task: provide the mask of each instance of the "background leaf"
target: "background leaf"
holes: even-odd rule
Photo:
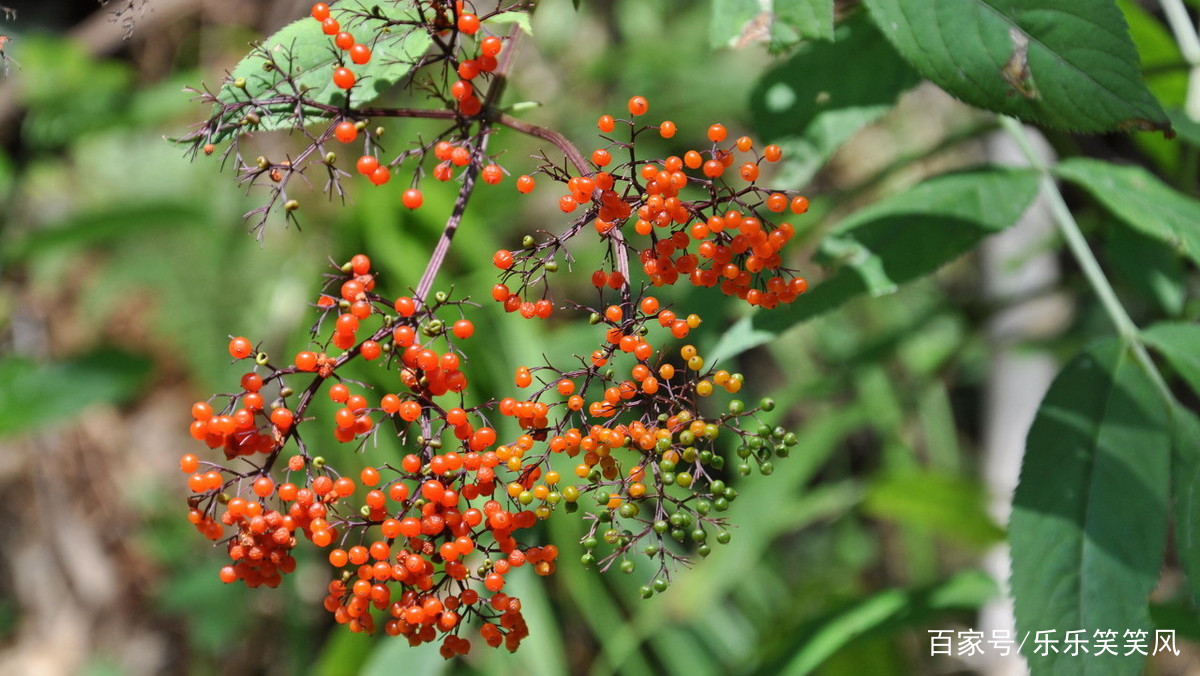
[[[1053,629],[1060,641],[1068,630],[1082,629],[1148,630],[1153,635],[1146,599],[1157,581],[1166,534],[1170,441],[1167,413],[1150,379],[1122,345],[1110,339],[1091,348],[1070,362],[1052,383],[1030,430],[1009,529],[1012,555],[1012,586],[1019,637]],[[1034,674],[1139,674],[1144,660],[1138,655],[1074,657],[1061,653],[1033,654],[1031,642],[1024,649]]]
[[[1200,394],[1200,352],[1197,348],[1200,344],[1200,325],[1182,323],[1160,322],[1143,331],[1142,336],[1146,343],[1164,356],[1179,376],[1185,380],[1195,393]]]
[[[785,659],[771,661],[755,673],[794,676],[811,673],[837,651],[865,635],[889,631],[903,626],[924,623],[950,610],[975,610],[997,594],[996,584],[980,571],[967,571],[939,583],[916,589],[889,589],[817,619],[793,634],[794,638]]]
[[[1165,243],[1193,261],[1200,263],[1200,230],[1196,227],[1200,220],[1200,202],[1173,189],[1141,167],[1122,166],[1087,158],[1071,158],[1060,163],[1054,170],[1058,176],[1083,188],[1126,225]]]
[[[1188,578],[1193,599],[1200,598],[1200,417],[1179,405],[1173,409],[1172,430],[1172,511],[1174,519],[1175,540],[1180,562]]]
[[[877,119],[893,107],[899,95],[919,82],[921,77],[900,58],[872,24],[861,17],[838,28],[835,42],[806,44],[786,61],[766,72],[756,85],[751,96],[750,105],[755,127],[763,136],[780,144],[788,157],[787,180],[796,185],[804,184],[855,132]]]
[[[778,45],[787,44],[789,38],[794,34],[796,40],[809,39],[832,40],[834,36],[834,0],[775,0],[774,5],[775,22],[772,38],[772,43]]]
[[[42,365],[16,356],[0,360],[0,436],[11,435],[51,421],[64,421],[87,406],[104,402],[116,404],[134,395],[150,371],[150,363],[143,358],[114,350],[100,350],[72,359]]]
[[[869,488],[863,507],[866,512],[878,518],[890,520],[942,534],[953,541],[977,545],[993,544],[1003,539],[1004,531],[995,524],[987,514],[984,502],[984,492],[981,487],[968,480],[948,474],[907,472],[881,477]]]
[[[1001,0],[864,0],[874,21],[896,48],[918,71],[953,95],[973,105],[1046,126],[1088,132],[1139,129],[1169,129],[1167,115],[1142,81],[1136,52],[1123,17],[1111,0],[1076,0],[1072,2]]]
[[[713,352],[713,359],[726,358],[767,341],[788,327],[840,306],[848,300],[869,291],[881,294],[895,290],[895,286],[932,272],[971,249],[986,236],[1009,227],[1019,219],[1038,192],[1037,177],[1032,171],[994,169],[935,177],[911,189],[864,208],[837,225],[821,245],[828,260],[830,252],[838,254],[834,273],[789,307],[747,316],[726,333]]]

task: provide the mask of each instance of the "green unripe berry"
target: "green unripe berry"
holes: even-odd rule
[[[635,564],[633,560],[626,559],[621,562],[619,566],[621,572],[628,574],[633,573],[635,569]]]

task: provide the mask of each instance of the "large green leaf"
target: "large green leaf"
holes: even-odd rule
[[[1179,192],[1168,186],[1141,167],[1121,166],[1088,158],[1071,158],[1060,163],[1054,170],[1058,176],[1082,187],[1125,224],[1147,235],[1170,245],[1179,253],[1200,264],[1200,202]]]
[[[835,265],[832,275],[789,307],[753,314],[735,324],[720,341],[712,358],[726,358],[766,342],[793,325],[840,306],[848,300],[868,292],[878,296],[892,292],[901,284],[932,272],[973,248],[984,238],[1016,223],[1038,192],[1038,178],[1031,170],[993,169],[935,177],[915,187],[860,210],[838,224],[822,244],[822,254]]]
[[[750,104],[755,127],[762,136],[780,143],[788,159],[788,181],[797,185],[805,183],[854,133],[891,109],[899,95],[919,82],[920,76],[913,71],[869,22],[859,19],[838,28],[835,42],[806,44],[785,62],[763,74],[752,92]]]
[[[1172,510],[1174,521],[1176,547],[1181,564],[1188,577],[1193,598],[1200,598],[1200,418],[1180,405],[1173,410],[1172,429]]]
[[[89,405],[106,402],[114,404],[122,402],[135,394],[150,370],[150,363],[143,358],[112,350],[100,350],[74,359],[48,364],[41,364],[18,357],[10,357],[0,360],[0,436],[18,433],[49,422],[67,420]]]
[[[432,37],[422,28],[398,30],[385,27],[385,20],[372,16],[361,20],[353,19],[347,10],[351,3],[344,3],[334,8],[333,15],[364,41],[375,35],[370,63],[353,65],[323,32],[319,23],[309,18],[293,22],[272,35],[237,64],[218,92],[220,104],[249,104],[227,109],[210,141],[218,143],[240,129],[247,131],[282,129],[317,120],[332,117],[328,112],[313,106],[297,107],[293,101],[298,94],[313,103],[339,107],[364,105],[409,75],[432,43]],[[351,89],[348,103],[346,92],[332,83],[332,70],[343,62],[357,75],[357,84]],[[238,126],[251,111],[258,115],[259,121],[254,125]],[[355,2],[353,7],[369,12],[365,3]],[[406,14],[391,17],[397,20],[416,19]]]
[[[1138,674],[1142,668],[1140,655],[1071,656],[1065,652],[1034,653],[1036,631],[1054,631],[1053,639],[1062,642],[1068,631],[1084,629],[1089,639],[1096,630],[1145,630],[1154,636],[1146,601],[1157,580],[1165,543],[1171,444],[1167,411],[1152,382],[1128,349],[1112,340],[1097,344],[1070,362],[1052,383],[1029,432],[1009,530],[1012,555],[1012,587],[1019,638],[1030,636],[1024,650],[1034,674]]]
[[[970,104],[1046,126],[1088,132],[1140,129],[1170,129],[1167,115],[1143,83],[1136,52],[1123,17],[1111,0],[865,0],[873,19],[896,48],[924,76]]]

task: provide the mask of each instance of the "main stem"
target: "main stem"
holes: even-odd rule
[[[1013,118],[1002,116],[999,120],[1005,129],[1016,141],[1032,167],[1039,172],[1042,194],[1046,197],[1058,228],[1073,255],[1124,343],[1129,346],[1138,362],[1149,376],[1162,397],[1169,404],[1174,403],[1174,398],[1166,382],[1154,363],[1142,341],[1140,331],[1126,311],[1109,282],[1064,199],[1049,166],[1033,146],[1024,126]]]

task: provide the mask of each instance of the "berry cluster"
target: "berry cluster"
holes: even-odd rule
[[[439,640],[444,657],[468,652],[473,631],[487,644],[515,650],[527,633],[519,599],[504,590],[509,572],[527,565],[538,575],[552,575],[559,561],[555,544],[538,542],[538,523],[562,512],[586,521],[582,565],[633,572],[642,556],[651,561],[642,596],[666,590],[675,565],[731,539],[724,513],[738,494],[729,484],[735,474],[771,473],[773,458],[786,456],[796,437],[758,420],[774,403],[708,402],[720,390],[736,396],[746,379],[708,362],[686,338],[703,323],[700,316],[661,301],[651,290],[686,280],[766,308],[796,301],[806,281],[784,265],[781,249],[796,233],[791,223],[771,221],[779,213],[804,214],[808,200],[758,186],[760,167],[782,157],[776,145],[757,151],[747,136],[729,143],[724,125],[710,126],[707,146],[663,159],[646,159],[638,141],[651,131],[668,140],[678,132],[675,123],[639,124],[650,103],[639,95],[629,100],[630,119],[599,118],[603,144],[587,158],[558,133],[531,125],[495,109],[503,82],[507,42],[487,29],[504,8],[478,14],[469,3],[425,0],[385,3],[400,14],[316,4],[303,30],[320,30],[334,42],[332,83],[351,92],[365,80],[350,64],[366,67],[383,42],[419,32],[430,35],[434,46],[412,69],[430,74],[431,108],[393,109],[335,106],[275,87],[270,98],[228,102],[192,140],[210,152],[235,109],[319,111],[327,124],[293,160],[275,163],[260,157],[242,168],[249,181],[268,176],[278,196],[309,158],[320,158],[340,193],[336,154],[325,149],[326,142],[365,143],[355,169],[378,186],[411,159],[412,180],[399,201],[412,210],[425,203],[418,185],[428,170],[438,181],[459,181],[459,195],[421,281],[407,295],[383,296],[368,256],[359,253],[337,269],[316,301],[312,345],[280,363],[245,336],[230,339],[229,355],[245,367],[236,390],[192,405],[191,436],[224,456],[207,461],[189,452],[180,459],[191,491],[189,518],[206,537],[225,544],[231,563],[219,571],[223,581],[273,586],[296,565],[290,551],[303,539],[326,551],[332,575],[323,606],[352,631],[404,635],[413,645]],[[471,395],[471,359],[487,359],[487,350],[472,348],[471,301],[432,288],[475,184],[502,184],[506,172],[486,150],[494,125],[532,134],[562,150],[566,163],[542,162],[514,183],[519,193],[532,193],[540,177],[565,186],[557,205],[573,219],[559,233],[525,237],[519,249],[496,251],[493,300],[525,319],[576,318],[596,327],[596,349],[586,355],[550,355],[545,363],[515,366],[511,395],[481,402]],[[592,277],[593,298],[556,297],[550,279],[579,239],[598,237],[605,252]],[[368,118],[393,115],[445,120],[445,131],[386,160]],[[378,392],[349,377],[344,367],[356,359],[396,373],[396,391]],[[317,446],[353,447],[367,463],[360,471],[343,472]],[[332,416],[319,416],[311,405],[321,396],[336,404]],[[403,450],[377,458],[386,436]],[[353,34],[368,26],[380,30],[362,43]],[[736,448],[736,467],[726,467],[726,449]],[[613,137],[618,124],[629,130],[627,141]],[[298,203],[288,198],[284,209],[291,217]]]

